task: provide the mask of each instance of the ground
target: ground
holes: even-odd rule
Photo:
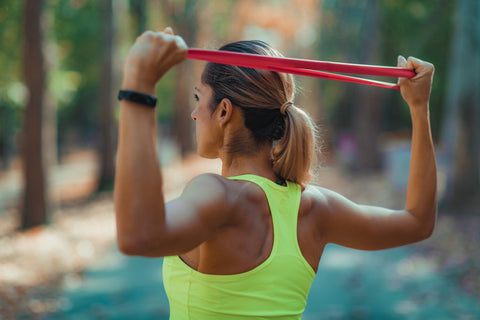
[[[112,193],[90,196],[95,187],[96,161],[94,152],[76,152],[53,170],[52,181],[55,210],[50,224],[18,233],[17,208],[21,186],[20,171],[14,169],[0,174],[0,319],[168,319],[168,304],[162,287],[161,259],[134,258],[122,256],[116,248]],[[411,246],[379,252],[362,252],[329,245],[320,264],[319,271],[311,290],[304,319],[480,319],[480,219],[478,211],[457,216],[452,212],[440,212],[434,235],[430,239]],[[402,206],[405,193],[392,186],[388,174],[350,176],[334,166],[318,170],[317,183],[340,192],[355,201],[398,208]],[[182,161],[173,162],[164,169],[167,199],[178,195],[186,181],[200,172],[219,172],[219,163],[192,156]]]

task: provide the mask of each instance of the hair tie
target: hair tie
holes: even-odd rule
[[[292,101],[288,101],[284,103],[280,108],[280,112],[282,115],[286,115],[287,109],[291,107],[292,105],[293,107],[293,103]]]

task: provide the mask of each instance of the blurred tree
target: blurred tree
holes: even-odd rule
[[[337,148],[339,157],[341,157],[344,165],[355,172],[367,172],[381,169],[382,160],[379,148],[379,137],[381,129],[381,104],[382,92],[378,88],[353,84],[323,81],[320,89],[323,100],[331,119],[333,136],[338,136]],[[330,60],[366,64],[379,64],[379,40],[380,36],[379,23],[381,12],[380,4],[376,1],[370,0],[363,2],[347,2],[325,1],[323,7],[321,40],[317,45],[321,55],[321,60]]]
[[[13,108],[9,104],[9,103],[0,97],[0,169],[4,170],[8,169],[14,152],[14,143],[13,139],[15,130],[15,125],[14,112]]]
[[[23,33],[22,17],[24,14],[24,7],[23,2],[11,0],[2,0],[0,7],[0,70],[3,70],[0,74],[0,169],[8,170],[11,160],[15,157],[17,149],[16,142],[17,134],[20,128],[25,105],[26,89],[22,82],[23,77],[21,73],[22,67],[21,62],[23,39],[17,35]]]
[[[102,82],[100,96],[101,106],[101,124],[100,128],[101,132],[100,137],[101,142],[100,149],[100,177],[97,191],[113,190],[114,174],[114,145],[115,129],[113,113],[113,74],[112,70],[113,58],[113,41],[114,37],[113,24],[113,7],[112,0],[104,0],[103,43]]]
[[[52,89],[58,104],[58,115],[59,149],[61,155],[68,153],[74,148],[83,147],[92,148],[100,138],[101,109],[100,94],[102,86],[104,50],[103,36],[104,22],[104,1],[62,0],[50,1],[49,9],[55,17],[54,24],[55,43],[58,56],[55,67],[51,76]]]
[[[176,76],[176,84],[174,106],[174,123],[176,139],[178,145],[182,156],[186,155],[190,152],[194,150],[193,137],[193,125],[189,115],[193,109],[192,102],[192,90],[194,85],[192,71],[193,67],[192,60],[187,60],[175,68]],[[198,26],[198,20],[196,7],[198,0],[187,0],[179,1],[163,0],[163,6],[173,23],[174,31],[181,36],[190,47],[195,46]]]
[[[130,11],[134,22],[135,34],[137,36],[144,32],[146,29],[146,13],[147,5],[146,0],[130,0]]]
[[[45,138],[45,130],[44,123],[47,110],[45,106],[46,92],[46,72],[43,45],[44,38],[42,20],[43,0],[28,0],[25,2],[24,21],[24,71],[25,83],[28,90],[28,99],[25,114],[21,147],[24,164],[24,194],[21,227],[25,229],[47,222],[49,206],[49,200],[47,181],[47,175],[46,146],[48,142]]]
[[[435,65],[435,74],[430,102],[430,114],[433,138],[437,141],[440,135],[442,124],[446,94],[448,90],[447,75],[450,56],[448,48],[450,47],[453,29],[453,16],[455,9],[456,1],[446,0],[432,0],[428,1],[410,0],[399,1],[393,0],[380,1],[381,5],[380,25],[381,35],[379,50],[379,63],[391,65],[396,64],[396,58],[400,53],[406,57],[413,56],[429,61]],[[409,109],[397,92],[393,91],[386,95],[387,100],[383,112],[383,119],[382,123],[388,131],[402,131],[409,132],[411,123]]]
[[[480,69],[480,2],[472,0],[459,0],[457,4],[454,35],[451,47],[451,60],[449,64],[448,92],[446,102],[447,111],[444,120],[444,129],[442,141],[446,158],[446,163],[448,175],[445,205],[453,207],[460,207],[480,201]]]
[[[414,56],[432,62],[436,67],[431,99],[431,116],[433,136],[437,137],[440,129],[446,90],[446,66],[448,62],[448,50],[439,50],[439,48],[449,48],[452,34],[452,16],[455,2],[447,0],[432,0],[427,3],[419,0],[387,0],[376,3],[378,13],[375,19],[376,28],[368,27],[373,25],[372,14],[367,8],[368,2],[324,0],[322,10],[321,38],[317,45],[321,60],[327,60],[386,65],[395,65],[397,55]],[[321,103],[325,106],[329,121],[332,125],[331,130],[341,152],[346,154],[346,164],[359,160],[352,158],[352,153],[357,149],[369,150],[359,145],[363,139],[358,142],[359,137],[365,134],[359,134],[360,126],[373,126],[378,133],[390,132],[395,139],[408,139],[411,126],[411,122],[408,108],[396,90],[385,90],[329,81],[321,81],[319,87]],[[368,116],[360,111],[368,105],[360,102],[363,98],[358,96],[357,92],[363,92],[367,96],[370,91],[379,97],[372,97],[376,111]],[[373,128],[369,128],[372,132],[368,135],[375,145],[385,137],[373,135]],[[377,42],[375,50],[368,50],[369,43],[374,43],[375,37]],[[365,53],[369,51],[374,55],[370,57]],[[354,135],[356,139],[356,145],[352,143]],[[397,79],[384,79],[392,82]],[[377,144],[374,149],[378,150]]]
[[[381,91],[374,87],[364,86],[356,86],[354,92],[355,109],[352,114],[353,118],[353,128],[356,144],[356,152],[354,166],[355,171],[364,172],[379,171],[382,167],[382,158],[379,148]],[[368,64],[377,64],[379,56],[378,52],[379,44],[379,3],[375,0],[368,0],[363,8],[363,25],[361,29],[360,37],[362,44],[359,54],[360,62]]]

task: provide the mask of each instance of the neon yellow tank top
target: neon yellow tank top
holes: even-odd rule
[[[194,320],[233,319],[300,319],[305,308],[307,298],[315,273],[303,256],[300,250],[297,239],[297,223],[301,192],[300,186],[287,180],[287,186],[281,186],[263,177],[252,175],[242,175],[228,178],[234,180],[245,180],[255,183],[263,189],[267,198],[272,216],[274,235],[273,247],[270,255],[262,264],[251,270],[243,273],[231,275],[213,275],[201,273],[193,269],[186,264],[177,256],[165,257],[163,265],[163,279],[170,306],[170,320],[179,320],[190,319]]]

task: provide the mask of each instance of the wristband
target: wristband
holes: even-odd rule
[[[155,108],[157,100],[157,98],[156,97],[152,95],[139,92],[130,90],[120,90],[118,94],[118,100],[125,100],[144,105],[153,108]]]

